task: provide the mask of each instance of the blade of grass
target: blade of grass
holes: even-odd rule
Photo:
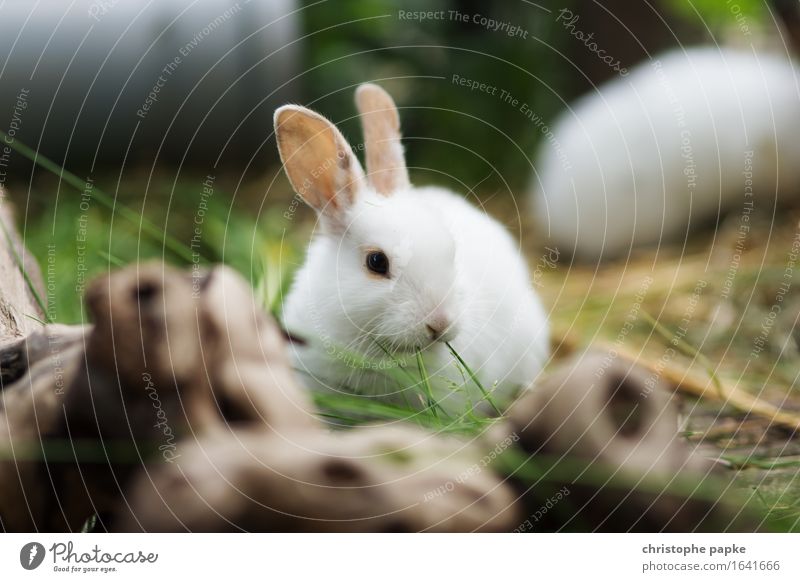
[[[428,407],[436,420],[439,420],[438,409],[439,405],[435,400],[433,396],[432,387],[424,363],[421,350],[417,350],[416,355],[417,363],[424,390],[424,394],[426,398]]]
[[[86,520],[81,529],[81,533],[89,533],[95,531],[97,523],[97,515],[93,514]]]
[[[106,252],[102,251],[98,251],[98,255],[102,258],[115,266],[120,267],[125,266],[125,262],[121,259]]]
[[[466,372],[472,381],[478,388],[483,395],[483,399],[487,401],[499,417],[503,414],[493,401],[488,391],[484,387],[472,370],[448,341],[446,344],[449,350]]]
[[[354,414],[370,415],[373,417],[385,420],[405,420],[419,413],[411,407],[407,408],[361,396],[342,394],[332,394],[314,393],[314,399],[318,406],[334,410],[336,413],[347,412]],[[334,413],[326,412],[327,415],[335,415]]]
[[[706,371],[717,391],[718,395],[721,400],[726,400],[725,390],[712,365],[709,359],[696,348],[681,338],[679,338],[665,326],[656,320],[646,311],[642,310],[642,316],[664,340],[673,345],[686,356],[696,359]]]
[[[24,316],[44,326],[48,324],[48,321],[43,320],[35,316],[28,314],[24,314]]]

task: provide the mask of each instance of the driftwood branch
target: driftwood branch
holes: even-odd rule
[[[24,246],[18,234],[14,221],[12,207],[4,192],[0,189],[0,282],[0,345],[12,339],[24,336],[41,328],[41,323],[45,318],[44,307],[45,289],[40,270],[34,258]]]

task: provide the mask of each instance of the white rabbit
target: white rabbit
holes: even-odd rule
[[[410,185],[400,138],[399,114],[391,97],[377,85],[363,84],[355,91],[364,132],[367,176],[339,130],[323,116],[300,106],[286,105],[275,112],[275,129],[281,158],[292,187],[318,214],[318,228],[284,305],[283,321],[288,333],[306,341],[292,344],[297,367],[307,383],[317,388],[347,391],[418,405],[428,387],[411,381],[397,382],[397,375],[420,378],[416,351],[422,347],[422,361],[431,380],[431,395],[438,410],[454,416],[465,412],[474,404],[479,411],[489,411],[481,390],[456,363],[444,342],[449,342],[496,401],[508,400],[515,390],[531,384],[549,356],[547,316],[532,288],[529,272],[511,235],[497,222],[468,203],[461,196],[437,187],[416,188]]]
[[[672,51],[634,68],[629,75],[604,84],[596,92],[581,99],[557,121],[539,153],[533,188],[533,211],[544,231],[560,249],[586,259],[624,255],[634,246],[682,240],[691,227],[713,219],[726,209],[748,215],[754,206],[770,209],[777,196],[796,196],[800,181],[800,91],[794,67],[785,56],[711,47]]]

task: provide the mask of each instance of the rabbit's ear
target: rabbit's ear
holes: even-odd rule
[[[410,186],[401,140],[399,115],[394,101],[385,90],[374,84],[361,84],[356,91],[356,105],[361,116],[366,153],[366,168],[369,181],[376,191],[384,195],[389,195],[396,190]]]
[[[311,206],[319,212],[332,215],[352,204],[358,191],[364,184],[364,173],[346,140],[335,126],[322,116],[301,106],[287,105],[275,110],[274,122],[280,156],[289,179],[295,191]]]

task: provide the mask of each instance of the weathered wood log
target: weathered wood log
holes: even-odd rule
[[[238,422],[256,422],[274,430],[295,430],[319,425],[310,397],[297,383],[292,373],[282,338],[277,326],[258,305],[247,283],[227,267],[217,267],[197,278],[159,263],[132,266],[94,281],[87,291],[86,302],[96,326],[87,344],[88,367],[92,374],[117,377],[125,386],[124,393],[137,399],[157,391],[168,416],[192,433],[205,433]],[[141,405],[151,415],[152,399],[143,398]]]
[[[237,422],[258,426],[265,432],[319,427],[309,396],[295,383],[278,327],[258,306],[245,281],[226,268],[217,268],[197,279],[161,264],[135,265],[94,281],[87,290],[86,303],[95,326],[88,328],[49,327],[0,349],[0,361],[12,362],[7,378],[17,380],[5,387],[0,429],[0,517],[4,530],[77,530],[91,514],[112,514],[123,501],[127,480],[142,464],[154,458],[168,464],[180,456],[179,442],[224,432]]]
[[[0,344],[0,386],[7,386],[19,379],[36,363],[59,353],[75,344],[82,342],[89,326],[71,326],[55,324],[45,325],[21,338],[7,339]]]
[[[151,467],[143,472],[132,487],[120,526],[121,531],[231,531],[326,532],[511,531],[520,521],[522,514],[512,490],[483,463],[484,451],[479,447],[408,426],[361,427],[343,432],[305,431],[282,437],[250,431],[239,431],[224,438],[207,439],[185,446],[183,457],[174,464]]]
[[[529,524],[531,530],[664,531],[753,531],[763,526],[746,499],[731,486],[732,473],[723,471],[721,465],[693,450],[679,434],[677,410],[663,381],[648,370],[621,358],[612,357],[602,352],[588,352],[573,356],[516,403],[509,412],[508,429],[517,436],[523,449],[544,476],[538,484],[519,484],[530,515],[540,513],[554,482],[565,489],[567,501],[556,511],[543,512],[547,516]]]

